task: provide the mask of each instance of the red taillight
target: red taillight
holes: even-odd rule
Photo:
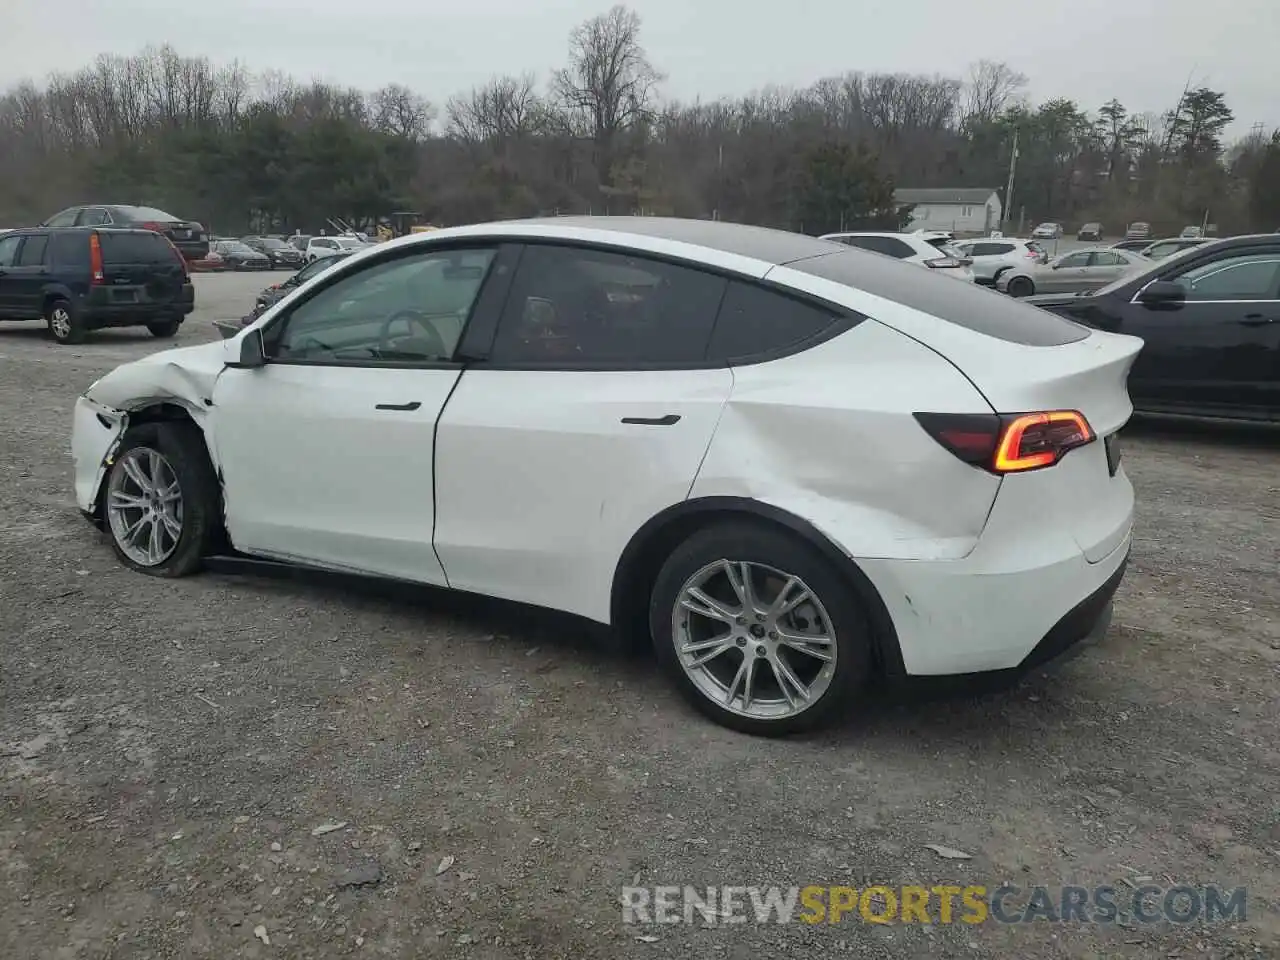
[[[1068,451],[1092,442],[1096,437],[1084,416],[1076,411],[1060,410],[1010,415],[946,414],[916,413],[915,418],[937,442],[964,462],[1000,475],[1054,466]]]
[[[167,225],[156,222],[146,222],[137,224],[137,228],[162,234],[166,233]]]
[[[93,284],[99,284],[105,281],[102,250],[99,234],[91,233],[89,237],[91,275]]]

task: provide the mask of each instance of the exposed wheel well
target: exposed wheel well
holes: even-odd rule
[[[206,456],[208,456],[208,448],[202,430],[186,408],[178,403],[159,401],[128,411],[128,428],[131,429],[140,425],[156,423],[187,423],[200,435],[205,445]],[[98,489],[93,507],[92,515],[100,520],[104,518],[103,505],[103,496],[106,489],[106,479],[105,474]],[[215,533],[215,545],[224,546],[225,531],[220,530]],[[221,480],[220,474],[215,466],[215,475]],[[217,494],[221,497],[220,482]]]
[[[62,301],[70,302],[68,297],[63,294],[55,292],[49,292],[44,295],[41,306],[41,316],[47,316],[51,307],[55,302]]]
[[[873,627],[874,668],[883,674],[899,676],[905,673],[895,628],[878,591],[857,565],[810,523],[783,510],[748,498],[711,497],[683,502],[655,516],[637,532],[623,552],[614,574],[611,596],[611,622],[620,639],[632,650],[642,649],[648,642],[648,608],[653,588],[662,565],[678,544],[702,529],[727,520],[744,521],[785,532],[812,545],[827,557],[862,603]]]

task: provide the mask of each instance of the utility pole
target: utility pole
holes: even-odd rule
[[[1005,232],[1008,233],[1008,226],[1011,221],[1012,202],[1015,179],[1016,164],[1018,157],[1018,138],[1019,132],[1016,126],[1014,132],[1009,170],[1004,200],[1003,219]]]

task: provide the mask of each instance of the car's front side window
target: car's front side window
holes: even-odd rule
[[[727,280],[697,269],[623,253],[547,244],[532,244],[523,251],[492,350],[493,364],[574,365],[578,364],[635,365],[702,362]]]
[[[1076,253],[1065,257],[1057,264],[1062,268],[1067,268],[1084,267],[1089,263],[1089,253]]]
[[[496,250],[491,247],[423,253],[375,263],[328,285],[287,313],[281,325],[267,332],[267,356],[275,361],[319,363],[438,362],[451,360]]]
[[[1249,301],[1278,299],[1280,293],[1280,251],[1243,255],[1200,265],[1173,278],[1186,289],[1186,299],[1196,301]]]

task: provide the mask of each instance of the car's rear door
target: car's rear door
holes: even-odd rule
[[[454,354],[467,319],[500,309],[489,295],[494,279],[509,270],[497,245],[476,241],[464,246],[397,249],[361,264],[353,273],[334,272],[262,324],[267,365],[248,369],[228,369],[219,376],[212,399],[211,430],[223,480],[227,531],[235,547],[248,553],[434,584],[446,582],[431,543],[436,510],[433,465],[437,421],[464,368]]]
[[[703,359],[728,281],[712,272],[625,252],[533,242],[524,249],[500,322],[488,341],[481,337],[467,348],[480,361],[468,366],[442,415],[437,435],[435,547],[450,584],[456,588],[567,611],[608,623],[610,587],[616,561],[633,534],[656,513],[686,499],[734,381],[729,368]]]

